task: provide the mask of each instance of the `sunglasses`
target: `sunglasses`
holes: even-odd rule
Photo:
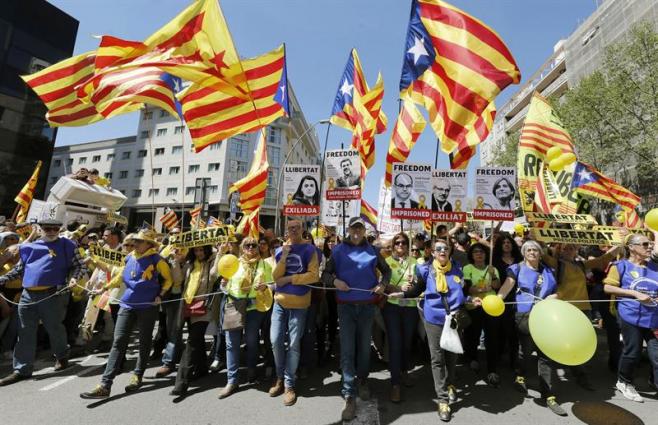
[[[654,246],[654,243],[652,242],[645,242],[641,243],[635,243],[631,245],[634,245],[641,246],[646,249],[650,248]]]
[[[393,244],[396,246],[407,246],[407,243],[404,241],[397,241]]]
[[[421,251],[417,248],[413,248],[412,247],[411,252],[418,252]]]
[[[436,252],[446,252],[448,251],[448,247],[444,246],[437,246],[439,247],[435,247],[434,250]]]
[[[254,249],[258,247],[258,245],[254,243],[248,243],[250,244],[245,244],[244,246],[245,248]]]
[[[41,228],[46,232],[56,232],[60,230],[60,228],[58,227],[49,226],[45,226]]]

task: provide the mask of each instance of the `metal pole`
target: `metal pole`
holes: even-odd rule
[[[438,162],[439,146],[440,142],[438,138],[437,140],[435,152],[435,154],[434,169],[438,168]],[[430,242],[431,240],[432,242],[434,235],[434,224],[433,220],[430,220],[431,224]],[[431,206],[431,201],[430,204]]]
[[[331,126],[331,122],[329,122],[326,133],[325,138],[324,144],[322,152],[322,157],[321,164],[319,185],[320,187],[320,194],[319,203],[320,211],[317,218],[317,223],[316,227],[319,233],[321,215],[322,217],[322,208],[324,197],[322,192],[324,175],[324,168],[326,151],[328,143],[329,135]]]
[[[186,192],[185,183],[185,153],[186,149],[185,142],[184,131],[185,127],[182,118],[180,122],[183,127],[183,131],[181,131],[182,151],[182,162],[181,166],[182,170],[181,169],[182,175],[182,187],[181,200],[180,211],[181,209],[180,226],[182,232],[183,226],[184,215],[185,207],[184,209]]]
[[[148,131],[149,156],[150,160],[151,182],[151,192],[152,214],[152,218],[151,225],[154,229],[155,225],[155,198],[154,181],[153,160],[152,137],[152,133],[150,127],[147,131]],[[147,104],[144,109],[144,114],[149,113]],[[152,128],[155,129],[155,127]]]

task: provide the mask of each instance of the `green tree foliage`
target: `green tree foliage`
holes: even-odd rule
[[[517,131],[505,137],[504,141],[498,149],[493,152],[493,164],[502,167],[516,167],[517,163],[518,150],[520,131]]]

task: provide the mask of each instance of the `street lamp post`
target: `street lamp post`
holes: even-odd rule
[[[275,222],[275,227],[276,231],[280,231],[280,218],[281,214],[279,210],[280,206],[280,201],[281,179],[284,167],[287,163],[290,156],[296,147],[298,143],[300,143],[304,137],[308,133],[318,125],[321,124],[328,124],[330,123],[329,119],[323,119],[318,121],[310,126],[296,139],[286,155],[282,164],[281,165],[277,179],[276,197]],[[319,187],[318,190],[322,190]],[[321,187],[321,181],[320,184]]]

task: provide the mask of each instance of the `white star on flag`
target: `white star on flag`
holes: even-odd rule
[[[285,97],[286,86],[285,85],[281,85],[279,89],[280,89],[282,94],[282,98],[286,98]]]
[[[406,52],[414,55],[414,64],[417,64],[418,60],[423,56],[429,56],[429,54],[425,48],[424,43],[424,39],[420,39],[416,37],[414,39],[414,45]]]
[[[591,173],[584,169],[579,172],[579,176],[581,180],[583,180],[587,181],[591,180]]]
[[[347,78],[343,83],[340,89],[340,92],[345,96],[351,96],[353,87],[355,87],[351,84],[349,84]]]

